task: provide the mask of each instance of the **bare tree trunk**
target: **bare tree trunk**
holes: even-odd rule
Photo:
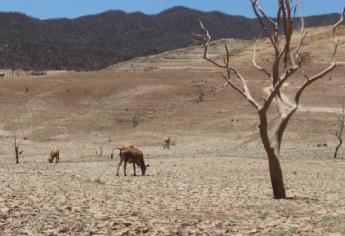
[[[261,110],[258,114],[259,114],[260,122],[259,128],[260,130],[260,136],[265,150],[268,158],[270,178],[271,180],[273,195],[275,199],[282,199],[286,198],[286,194],[283,177],[282,171],[279,159],[279,149],[274,149],[271,145],[270,139],[268,133],[268,123],[266,111]],[[278,147],[281,145],[277,145]]]
[[[13,132],[14,144],[15,154],[16,164],[19,164],[19,147],[17,146],[16,133],[15,125],[13,125]]]
[[[16,136],[16,132],[15,125],[13,125],[13,130],[14,146],[15,156],[16,160],[16,164],[19,164],[19,156],[23,153],[23,149],[22,151],[19,151],[19,146],[17,144]]]
[[[338,121],[337,119],[338,126],[338,130],[336,130],[335,134],[339,141],[339,143],[336,147],[334,154],[334,158],[336,159],[338,154],[338,152],[341,146],[342,146],[343,140],[343,135],[345,127],[345,97],[342,103],[342,114],[337,117]]]
[[[340,148],[341,147],[343,142],[342,138],[339,138],[339,143],[336,147],[334,154],[334,159],[337,159],[338,155],[338,152]]]
[[[271,181],[272,185],[273,195],[275,199],[282,199],[286,198],[285,186],[284,185],[283,176],[281,166],[278,157],[273,153],[268,154],[269,169]]]
[[[15,152],[16,164],[19,164],[19,148],[18,145],[17,147],[15,143]]]

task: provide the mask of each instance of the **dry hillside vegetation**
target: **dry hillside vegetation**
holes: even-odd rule
[[[309,88],[303,96],[301,109],[289,125],[284,142],[282,163],[289,199],[276,201],[272,199],[266,160],[258,137],[256,114],[243,98],[225,85],[216,68],[201,59],[203,48],[193,47],[128,61],[97,72],[71,72],[34,78],[2,79],[0,83],[0,144],[0,185],[2,190],[0,196],[0,233],[10,232],[14,235],[69,235],[73,234],[88,235],[133,235],[137,234],[158,235],[194,234],[231,235],[345,235],[344,219],[345,215],[344,163],[345,152],[340,149],[338,161],[331,159],[337,140],[334,135],[332,124],[341,108],[341,102],[345,91],[345,46],[338,53],[339,66],[326,78]],[[115,168],[119,160],[116,152],[112,162],[108,158],[112,149],[132,142],[144,152],[145,162],[150,165],[146,172],[148,176],[123,176],[121,169],[119,178],[115,176]],[[250,78],[249,86],[254,88],[254,96],[259,97],[263,95],[268,84],[251,66],[253,41],[230,40],[232,51],[231,61]],[[305,43],[304,54],[307,61],[306,71],[315,71],[324,66],[330,55],[329,27],[312,29]],[[12,132],[13,122],[16,126],[17,143],[24,152],[20,157],[20,165],[15,165]],[[258,49],[262,63],[268,62],[270,53],[268,42],[260,42]],[[215,42],[210,50],[212,57],[222,59],[223,42]],[[60,163],[56,165],[46,162],[50,151],[60,149]],[[163,149],[162,140],[167,135],[172,137],[171,149]],[[98,157],[95,152],[99,148],[95,143],[103,145],[103,157]],[[300,83],[302,78],[291,79],[289,89]],[[345,42],[345,28],[341,27],[339,38]],[[127,173],[132,175],[132,169],[129,165]]]
[[[252,39],[261,34],[261,30],[256,20],[240,16],[228,15],[217,11],[205,12],[178,6],[163,11],[157,14],[149,15],[139,12],[128,13],[118,10],[104,12],[99,14],[82,16],[74,19],[52,19],[42,20],[19,13],[13,12],[0,12],[0,43],[1,47],[0,64],[2,68],[17,68],[33,70],[96,70],[106,67],[110,65],[137,57],[155,54],[165,51],[191,46],[190,32],[198,28],[198,19],[203,19],[206,24],[213,27],[212,33],[215,39],[226,38]],[[306,26],[310,27],[330,25],[338,18],[338,14],[328,14],[324,15],[305,17]]]

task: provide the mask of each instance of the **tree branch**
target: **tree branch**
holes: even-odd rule
[[[263,19],[265,19],[269,22],[274,25],[274,29],[278,28],[275,26],[278,25],[274,22],[268,17],[265,14],[261,15],[263,11],[261,9],[258,3],[258,0],[251,0],[253,11],[254,9],[254,14],[256,15],[261,26],[266,35],[266,37],[268,37],[271,42],[271,43],[275,50],[276,54],[279,53],[279,47],[269,31]]]
[[[248,100],[251,105],[257,110],[259,110],[261,106],[260,105],[253,97],[251,93],[247,84],[247,82],[243,75],[236,69],[230,65],[230,53],[227,44],[225,44],[226,58],[223,65],[210,58],[207,56],[208,50],[209,45],[211,40],[211,37],[208,31],[204,25],[200,19],[199,21],[201,28],[205,34],[203,37],[204,41],[204,54],[203,58],[214,65],[220,68],[225,68],[227,73],[225,77],[222,73],[222,76],[231,87],[232,87]],[[241,82],[242,88],[240,88],[234,84],[230,76],[232,71],[235,74],[236,78]]]
[[[252,61],[254,66],[260,71],[261,71],[267,75],[267,77],[271,79],[272,81],[271,75],[266,69],[258,65],[256,61],[256,51],[257,45],[259,41],[259,39],[257,39],[253,49],[253,57]]]
[[[308,87],[313,83],[321,78],[333,70],[336,65],[336,55],[339,44],[340,44],[336,36],[336,30],[340,24],[344,21],[345,13],[345,7],[344,10],[341,15],[340,19],[332,28],[332,34],[334,45],[334,46],[331,65],[322,71],[315,75],[309,78],[301,87],[297,92],[295,96],[295,107],[292,108],[289,112],[282,120],[276,132],[275,131],[275,135],[279,144],[279,150],[280,148],[280,144],[282,140],[283,133],[286,128],[287,125],[292,116],[297,110],[299,106],[301,96],[304,90]]]

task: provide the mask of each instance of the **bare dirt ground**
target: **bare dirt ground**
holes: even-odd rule
[[[206,235],[345,235],[344,166],[345,151],[341,150],[339,160],[332,160],[332,154],[337,141],[334,135],[334,124],[345,90],[345,65],[340,63],[336,70],[323,80],[309,88],[303,97],[301,111],[297,113],[288,128],[282,152],[282,164],[289,200],[273,200],[265,155],[258,139],[256,114],[242,97],[226,86],[218,74],[218,70],[200,59],[202,50],[198,46],[144,58],[140,58],[116,65],[99,72],[73,72],[57,73],[37,78],[4,79],[0,81],[0,182],[0,235]],[[118,161],[117,152],[113,161],[108,158],[113,148],[127,143],[132,143],[142,149],[149,167],[146,176],[123,176],[122,169],[119,177],[115,177],[115,168]],[[261,75],[250,66],[252,49],[252,41],[229,40],[232,50],[232,62],[248,76],[255,97],[263,96],[268,85]],[[329,55],[329,28],[318,28],[312,30],[305,46],[311,60],[306,67],[307,72],[315,72],[325,65]],[[14,165],[12,130],[15,124],[18,144],[23,151],[19,165]],[[261,42],[258,51],[264,66],[269,64],[269,48],[267,42]],[[48,152],[57,148],[61,151],[61,164],[47,164]],[[217,42],[210,51],[214,57],[222,59],[222,42]],[[287,95],[302,82],[302,77],[292,78],[286,90]],[[163,149],[162,142],[165,135],[171,136],[174,144],[169,150]],[[341,47],[338,56],[339,61],[345,61],[345,47]],[[98,157],[99,150],[97,144],[103,146],[103,157]],[[345,39],[345,30],[341,29],[340,38]],[[132,174],[132,167],[128,166],[128,173]]]

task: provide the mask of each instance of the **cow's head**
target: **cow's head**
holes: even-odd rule
[[[147,168],[150,166],[148,165],[143,164],[142,166],[141,164],[141,169],[143,177],[144,176]]]

